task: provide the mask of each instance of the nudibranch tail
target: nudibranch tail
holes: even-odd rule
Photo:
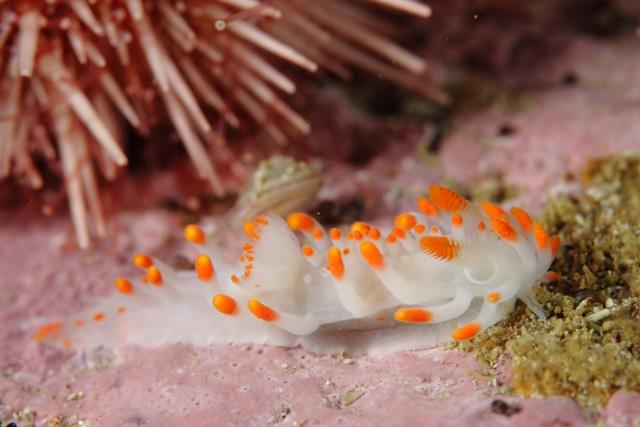
[[[37,341],[47,340],[82,349],[98,346],[153,345],[176,342],[204,345],[214,343],[263,343],[285,346],[299,345],[317,352],[381,353],[398,350],[428,347],[449,339],[460,340],[470,339],[503,318],[512,310],[516,299],[522,299],[539,317],[546,315],[533,296],[532,287],[539,280],[556,281],[557,274],[547,271],[560,244],[558,236],[549,236],[540,223],[518,208],[506,210],[488,201],[475,205],[449,189],[434,184],[417,202],[417,211],[401,213],[386,234],[371,224],[359,221],[348,227],[326,230],[315,218],[305,213],[294,213],[283,219],[276,215],[260,215],[244,225],[245,240],[237,263],[228,263],[202,229],[194,224],[184,228],[184,236],[197,250],[193,272],[177,271],[145,254],[135,255],[133,262],[145,272],[138,281],[119,277],[114,281],[117,292],[75,318],[47,323],[33,335]]]

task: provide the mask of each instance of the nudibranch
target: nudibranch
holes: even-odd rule
[[[37,340],[51,340],[81,350],[102,346],[117,347],[129,344],[151,346],[178,342],[199,345],[218,343],[299,346],[320,353],[378,354],[401,350],[427,348],[451,339],[462,340],[472,338],[510,313],[517,299],[521,299],[538,317],[546,314],[533,295],[532,288],[537,281],[554,280],[554,273],[547,271],[560,244],[557,236],[549,236],[543,227],[523,210],[514,207],[508,211],[489,201],[474,205],[453,191],[433,184],[426,195],[417,201],[417,211],[398,214],[392,229],[385,236],[379,228],[364,222],[356,222],[349,227],[326,229],[307,213],[292,213],[286,220],[274,214],[262,215],[245,224],[246,242],[238,262],[231,265],[199,226],[189,224],[183,232],[199,252],[195,260],[195,271],[176,271],[160,261],[145,255],[137,255],[133,262],[146,272],[137,283],[121,277],[114,280],[118,292],[72,319],[45,324],[33,337]]]

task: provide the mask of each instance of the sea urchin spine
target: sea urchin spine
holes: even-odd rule
[[[166,113],[201,177],[209,181],[216,195],[224,194],[225,188],[214,163],[233,164],[232,171],[242,173],[221,132],[210,124],[216,118],[233,127],[239,127],[241,114],[251,117],[277,142],[283,144],[292,136],[309,132],[309,124],[284,102],[279,93],[291,94],[297,89],[293,81],[274,66],[274,56],[313,73],[320,67],[349,78],[348,66],[357,66],[443,102],[447,97],[424,81],[425,62],[388,39],[392,26],[373,11],[370,2],[426,18],[431,13],[429,7],[413,0],[369,0],[362,2],[335,0],[312,2],[301,0],[183,0],[179,1],[109,0],[28,0],[0,1],[0,179],[13,174],[22,177],[36,190],[45,184],[31,156],[42,156],[53,169],[57,168],[55,144],[65,181],[79,246],[86,247],[89,242],[89,212],[97,235],[105,234],[94,169],[94,160],[108,180],[115,176],[116,167],[127,164],[121,132],[121,117],[143,134]],[[157,101],[161,99],[164,112],[158,112]]]

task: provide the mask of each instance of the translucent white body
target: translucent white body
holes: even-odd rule
[[[247,245],[237,265],[225,263],[218,248],[207,242],[205,236],[193,239],[202,255],[196,262],[196,272],[176,271],[157,260],[153,260],[157,283],[136,283],[129,289],[104,300],[77,318],[58,323],[40,337],[59,339],[76,348],[115,347],[131,344],[149,346],[180,342],[197,345],[218,344],[267,344],[279,346],[298,346],[320,353],[378,354],[401,350],[427,348],[447,340],[471,338],[509,314],[519,297],[538,315],[544,318],[544,312],[533,296],[531,287],[545,276],[557,247],[557,238],[548,238],[541,227],[524,216],[505,212],[493,205],[484,210],[467,202],[450,203],[448,190],[438,187],[426,212],[405,213],[396,220],[396,227],[386,239],[374,226],[358,222],[349,229],[327,231],[309,216],[295,213],[286,221],[275,215],[261,217],[247,226]]]

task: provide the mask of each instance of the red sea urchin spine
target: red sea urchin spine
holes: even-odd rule
[[[330,0],[315,3],[302,0],[185,0],[179,1],[97,0],[0,0],[0,179],[13,174],[23,177],[33,189],[45,185],[31,157],[38,156],[55,166],[57,149],[79,246],[89,245],[91,222],[98,237],[106,233],[92,159],[96,161],[106,179],[114,179],[116,167],[126,165],[120,126],[121,117],[142,133],[159,120],[152,105],[159,99],[201,177],[207,179],[217,195],[226,191],[213,163],[228,163],[235,174],[242,173],[240,165],[228,148],[223,137],[211,125],[212,116],[204,106],[216,112],[221,120],[232,127],[240,126],[240,114],[250,116],[277,142],[283,144],[292,136],[309,132],[309,125],[281,99],[279,92],[291,95],[297,86],[269,61],[274,56],[313,73],[320,66],[347,78],[349,65],[359,67],[442,102],[447,97],[424,81],[425,62],[379,34],[386,34],[391,25],[361,2]],[[367,0],[372,3],[423,17],[431,15],[429,7],[415,0]]]

